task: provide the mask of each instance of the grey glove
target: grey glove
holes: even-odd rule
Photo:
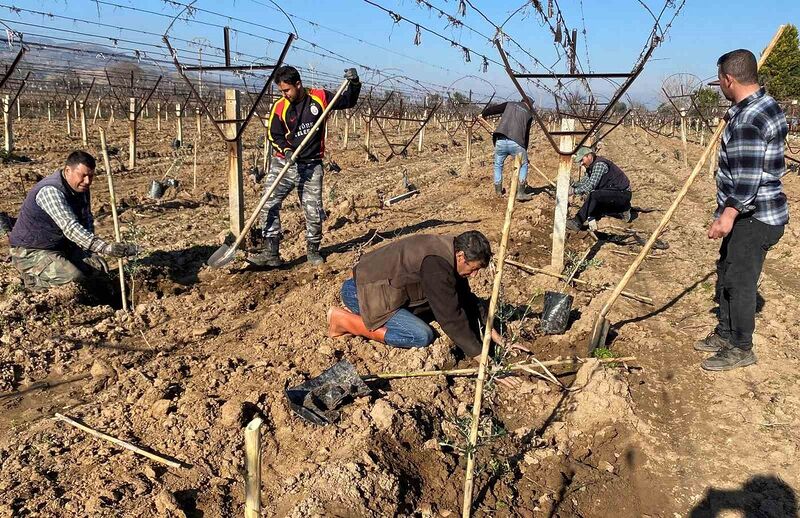
[[[354,83],[359,83],[360,81],[357,71],[355,68],[347,68],[349,69],[345,69],[345,71],[344,78]]]
[[[117,258],[124,258],[138,255],[139,249],[137,245],[130,243],[122,242],[120,243],[112,243],[105,246],[102,252],[105,255]]]
[[[292,150],[287,148],[284,152],[285,161],[288,162],[292,161],[293,157],[293,152]]]
[[[98,253],[93,253],[83,259],[83,262],[92,268],[96,270],[101,271],[106,274],[110,273],[109,272],[109,268],[107,263]]]

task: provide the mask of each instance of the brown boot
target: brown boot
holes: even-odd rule
[[[327,313],[328,331],[328,336],[332,338],[350,334],[351,335],[361,336],[378,342],[385,343],[384,337],[387,330],[385,326],[373,331],[368,330],[360,315],[355,314],[340,308],[331,307]]]

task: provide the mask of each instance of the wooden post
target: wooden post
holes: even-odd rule
[[[14,143],[13,134],[13,126],[12,117],[10,113],[11,105],[10,96],[6,94],[3,100],[3,109],[4,131],[4,149],[9,155],[13,150]]]
[[[18,121],[21,120],[21,98],[19,95],[16,100],[17,110],[17,119]]]
[[[201,116],[201,112],[199,107],[195,107],[196,117],[196,122],[197,140],[199,143],[202,139],[202,131],[201,120],[202,120]]]
[[[350,126],[349,121],[346,117],[346,113],[344,113],[344,132],[342,145],[342,149],[347,149],[348,142],[349,138],[349,128]]]
[[[47,111],[48,121],[51,122],[52,120],[52,116],[51,103],[49,100],[47,103]]]
[[[175,112],[177,123],[177,133],[176,137],[182,144],[183,140],[182,113],[182,106],[180,103],[176,103],[176,114]],[[232,118],[236,118],[235,114]]]
[[[262,419],[256,416],[247,426],[244,431],[245,437],[245,454],[246,458],[245,491],[246,498],[245,509],[245,518],[260,518],[261,514],[261,433]]]
[[[515,164],[500,243],[496,258],[496,269],[482,344],[482,348],[479,363],[472,409],[472,419],[468,444],[467,461],[462,510],[462,517],[467,518],[471,516],[474,474],[474,466],[476,453],[475,448],[477,444],[485,378],[494,320],[498,302],[504,268],[508,240],[519,181],[519,170],[521,166],[521,161],[519,157],[515,157]]]
[[[78,119],[77,106],[77,102],[76,102],[73,100],[72,104],[73,118],[77,120]]]
[[[365,161],[369,162],[371,139],[371,121],[372,115],[371,107],[368,107],[367,116],[366,128],[365,141],[365,148],[366,154]]]
[[[426,128],[424,124],[423,126],[421,130],[420,129],[418,144],[418,152],[420,153],[422,152],[425,130]],[[427,121],[428,115],[428,110],[426,109],[424,113],[423,119]]]
[[[572,158],[568,155],[559,155],[559,165],[556,192],[556,202],[553,232],[553,242],[551,260],[551,266],[560,273],[564,267],[564,254],[566,234],[566,223],[568,212],[568,196]],[[574,145],[574,137],[570,135],[562,135],[560,139],[560,151],[565,152],[570,151]],[[561,131],[573,131],[575,126],[575,119],[561,119]]]
[[[466,167],[468,170],[471,166],[472,142],[472,126],[467,121],[466,132]]]
[[[688,168],[688,155],[687,134],[686,115],[686,111],[681,111],[680,116],[681,116],[680,121],[681,138],[683,150],[683,157],[684,167]]]
[[[228,152],[229,194],[229,206],[230,228],[235,237],[239,235],[243,228],[244,218],[244,204],[242,158],[242,142],[240,138],[234,141],[226,141]],[[225,99],[226,119],[230,120],[239,118],[239,105],[240,101],[238,89],[225,89]],[[227,133],[229,138],[233,138],[238,130],[240,122],[227,123]]]
[[[137,102],[136,98],[130,97],[129,122],[129,163],[128,165],[129,169],[133,169],[136,164],[136,151],[137,129],[137,116],[136,112],[137,106]]]
[[[92,123],[95,124],[97,119],[100,114],[100,109],[101,103],[99,99],[98,99],[95,110],[93,115],[93,119]]]
[[[88,145],[87,124],[85,108],[84,101],[79,101],[79,111],[81,128],[81,132],[82,144],[84,147]]]
[[[71,106],[71,102],[68,98],[66,101],[66,119],[67,135],[71,137]]]
[[[161,130],[161,103],[157,101],[157,131],[160,132]]]

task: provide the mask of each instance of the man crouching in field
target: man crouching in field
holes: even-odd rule
[[[345,281],[341,289],[341,299],[348,309],[331,308],[328,313],[329,336],[334,337],[350,334],[364,337],[396,347],[407,348],[426,347],[435,340],[435,332],[428,323],[435,319],[447,335],[467,356],[475,357],[481,353],[482,343],[478,327],[482,319],[481,301],[472,293],[467,279],[488,266],[491,258],[491,249],[487,238],[479,231],[469,231],[456,236],[419,235],[404,238],[364,255],[353,269],[353,277]],[[492,339],[499,344],[504,343],[499,334],[493,328]]]
[[[137,255],[136,246],[125,243],[109,243],[94,235],[94,223],[90,202],[90,188],[94,175],[96,163],[94,157],[83,151],[74,151],[68,156],[65,166],[39,181],[26,196],[17,219],[9,235],[10,252],[12,263],[20,273],[24,284],[28,289],[41,290],[71,282],[86,282],[101,272],[108,272],[108,266],[99,254],[119,258]]]

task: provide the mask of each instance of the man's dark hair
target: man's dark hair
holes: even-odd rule
[[[276,84],[282,82],[294,85],[302,80],[297,69],[291,66],[286,65],[280,67],[276,70],[275,75],[274,81]]]
[[[489,241],[481,232],[472,230],[465,232],[455,237],[454,242],[454,247],[456,252],[464,252],[466,261],[479,261],[483,267],[487,267],[492,257],[491,247]]]
[[[71,168],[75,167],[81,164],[92,170],[96,168],[96,161],[94,157],[90,154],[82,150],[75,150],[68,155],[65,165]]]
[[[758,68],[756,59],[753,53],[745,49],[738,49],[722,55],[718,60],[717,64],[721,73],[732,76],[742,85],[750,85],[758,82]]]

